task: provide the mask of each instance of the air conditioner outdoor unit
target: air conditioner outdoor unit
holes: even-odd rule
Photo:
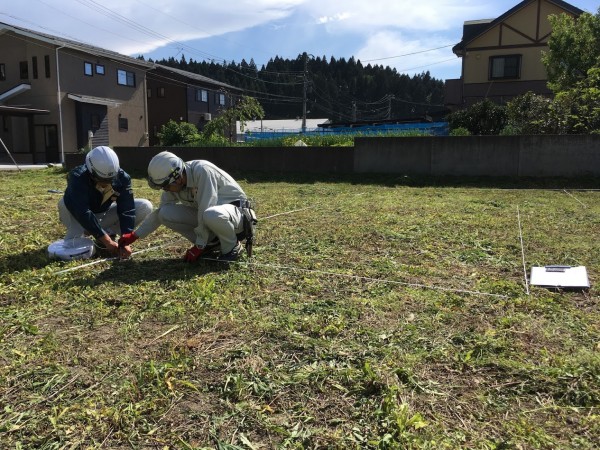
[[[210,121],[212,117],[211,114],[212,113],[203,113],[203,117],[205,121]]]

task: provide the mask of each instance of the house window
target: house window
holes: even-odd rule
[[[224,106],[225,104],[225,94],[218,94],[218,101],[220,105]]]
[[[158,87],[157,90],[157,97],[160,98],[164,98],[165,96],[165,88],[163,87]]]
[[[123,117],[119,117],[118,121],[119,131],[123,131],[124,132],[128,131],[128,119]]]
[[[95,67],[96,74],[101,75],[105,75],[105,66],[100,64],[96,64]]]
[[[153,89],[149,88],[147,90],[147,98],[151,98],[152,96],[152,90]]]
[[[2,63],[0,65],[0,81],[5,81],[6,79],[6,74],[5,65],[6,64]]]
[[[120,70],[117,70],[117,74],[118,84],[121,85],[126,86],[135,87],[135,74],[132,72],[127,71],[118,69]]]
[[[45,55],[44,60],[45,70],[45,74],[46,78],[50,78],[50,57],[49,55]]]
[[[38,63],[37,58],[38,57],[34,56],[32,58],[32,70],[33,78],[36,79],[38,78]]]
[[[20,67],[20,79],[27,79],[29,78],[28,71],[28,65],[27,61],[23,61],[19,63]]]
[[[196,101],[203,102],[207,102],[208,100],[208,91],[203,89],[197,89],[196,92]]]
[[[508,55],[506,56],[496,56],[490,57],[490,69],[489,78],[490,80],[505,79],[520,79],[521,55]]]
[[[87,76],[93,76],[93,67],[92,63],[88,62],[84,62],[84,74]]]

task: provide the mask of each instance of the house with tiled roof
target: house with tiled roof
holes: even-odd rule
[[[547,86],[547,74],[541,59],[543,51],[547,51],[548,47],[547,43],[552,31],[548,17],[551,15],[566,14],[577,17],[584,12],[580,9],[561,0],[524,0],[495,19],[471,20],[464,22],[462,40],[453,47],[453,52],[462,59],[461,78],[446,80],[445,91],[445,105],[451,109],[464,108],[486,99],[502,104],[519,95],[530,91],[551,97],[552,93]]]

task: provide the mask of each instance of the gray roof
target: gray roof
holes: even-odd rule
[[[36,31],[21,27],[0,22],[0,34],[8,32],[13,32],[16,34],[40,40],[55,46],[67,48],[91,54],[108,58],[114,60],[124,62],[141,66],[147,69],[154,67],[154,64],[146,61],[131,57],[112,51],[84,43]]]
[[[194,73],[171,67],[159,64],[154,64],[155,71],[164,71],[173,73],[188,79],[189,80],[196,81],[204,83],[222,87],[227,89],[240,90],[242,89],[227,84],[204,76],[199,74]]]
[[[140,66],[146,69],[153,69],[172,73],[190,80],[234,90],[241,90],[240,88],[191,72],[135,58],[82,42],[75,41],[61,37],[35,31],[25,28],[0,22],[0,34],[8,32],[12,32],[19,35],[37,39],[58,47],[64,47],[126,63]]]
[[[146,69],[153,69],[173,73],[192,81],[200,82],[233,90],[242,90],[235,87],[201,75],[159,64],[138,59],[96,46],[40,32],[21,27],[0,22],[0,34],[8,32],[13,32],[19,35],[29,37],[49,43],[58,47],[64,47],[99,56],[105,57],[110,59],[140,66]]]

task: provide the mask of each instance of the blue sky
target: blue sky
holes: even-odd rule
[[[519,3],[515,0],[430,0],[419,2],[396,0],[225,0],[218,1],[170,0],[12,0],[4,0],[0,10],[0,21],[81,41],[132,56],[143,55],[147,58],[158,59],[185,55],[187,59],[242,62],[253,59],[259,67],[275,56],[293,59],[305,51],[312,55],[347,59],[353,56],[365,65],[369,63],[393,67],[410,75],[428,71],[437,79],[456,78],[460,77],[460,60],[451,52],[451,47],[460,41],[464,20],[495,18]],[[567,3],[594,14],[598,11],[600,0],[573,0]]]

